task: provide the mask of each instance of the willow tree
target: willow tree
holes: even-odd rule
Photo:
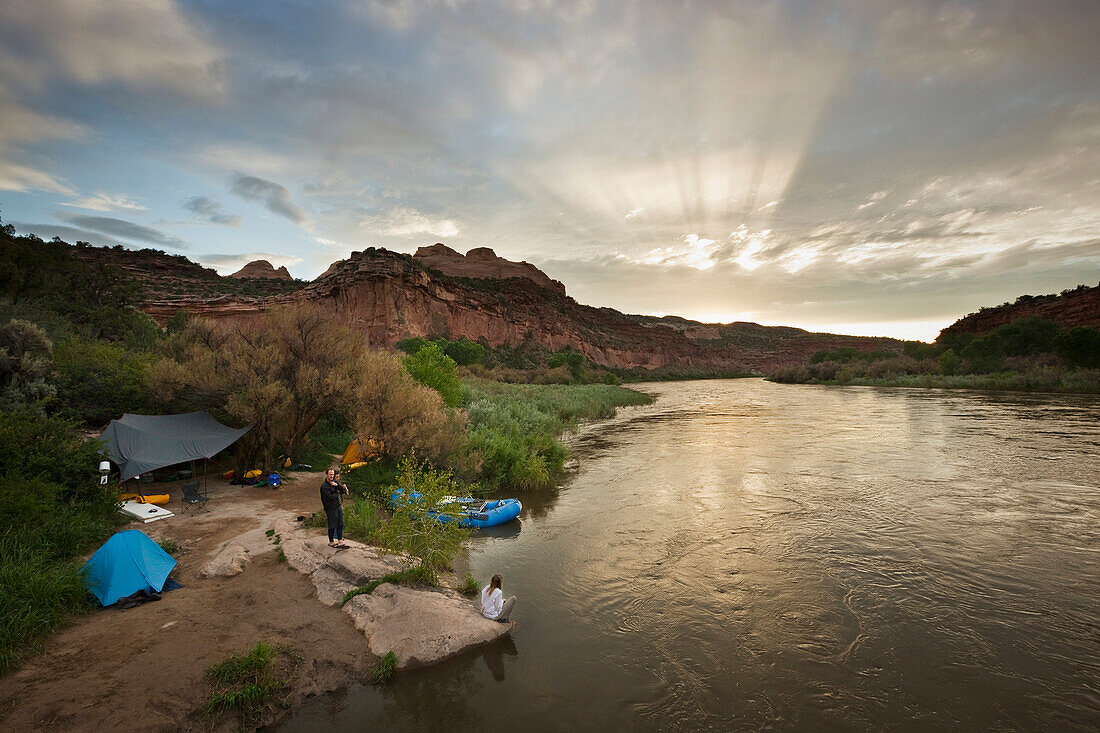
[[[249,441],[269,459],[279,447],[292,457],[300,452],[311,430],[325,414],[339,407],[354,404],[354,397],[362,382],[370,378],[365,372],[368,350],[360,335],[335,322],[319,308],[306,305],[271,309],[238,324],[221,324],[195,318],[167,341],[167,356],[153,367],[150,378],[153,388],[177,404],[192,408],[210,408],[223,412],[236,421],[254,425]]]

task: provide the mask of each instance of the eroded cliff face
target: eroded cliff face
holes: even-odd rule
[[[492,249],[484,247],[469,250],[465,256],[439,242],[430,246],[418,248],[413,257],[420,263],[449,277],[462,277],[480,279],[506,279],[516,277],[526,279],[539,286],[565,296],[566,292],[564,284],[559,281],[553,280],[535,266],[525,261],[515,262],[498,257]]]
[[[1057,322],[1066,327],[1086,326],[1100,329],[1100,285],[1093,287],[1081,287],[1057,295],[1023,296],[1013,303],[991,308],[986,308],[966,316],[941,331],[939,338],[960,334],[983,335],[1002,325],[1021,319],[1037,316]]]
[[[582,305],[564,294],[564,288],[548,287],[537,278],[519,276],[500,279],[475,278],[467,267],[457,277],[443,274],[428,259],[371,248],[334,263],[322,276],[299,291],[262,298],[231,296],[182,298],[147,302],[142,308],[162,324],[179,309],[218,320],[240,320],[275,305],[304,302],[315,304],[362,335],[374,346],[389,347],[410,336],[465,338],[495,347],[533,341],[555,352],[570,346],[598,364],[618,368],[692,367],[719,370],[755,369],[763,372],[785,364],[804,363],[814,351],[848,345],[860,349],[901,349],[898,340],[810,333],[796,328],[768,327],[750,323],[702,324],[684,319],[626,315],[613,310]]]
[[[901,348],[896,340],[815,334],[792,328],[771,328],[748,323],[720,325],[700,324],[675,318],[675,324],[651,317],[625,315],[613,310],[582,305],[555,288],[550,289],[529,278],[455,280],[424,268],[423,259],[372,248],[334,264],[322,277],[299,292],[271,299],[269,303],[304,301],[318,304],[342,322],[365,335],[370,343],[387,347],[408,336],[466,338],[493,346],[517,345],[529,339],[555,351],[571,346],[596,363],[618,368],[700,367],[719,370],[749,369],[766,370],[782,364],[801,363],[817,350],[845,345],[863,349]]]

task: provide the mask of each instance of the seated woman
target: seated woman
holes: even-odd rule
[[[509,617],[516,601],[515,595],[503,600],[502,584],[502,575],[498,573],[492,576],[490,584],[483,589],[481,595],[481,603],[483,616],[492,620],[504,623],[509,621]]]

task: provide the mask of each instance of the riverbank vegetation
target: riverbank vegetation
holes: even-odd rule
[[[902,353],[887,351],[861,352],[851,348],[821,351],[814,354],[807,364],[780,368],[768,375],[770,380],[783,383],[951,388],[1088,393],[1100,393],[1100,330],[1086,327],[1065,328],[1053,321],[1034,316],[1004,324],[983,335],[959,334],[945,336],[933,343],[907,342]]]

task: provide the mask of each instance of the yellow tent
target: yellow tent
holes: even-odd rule
[[[358,439],[353,439],[349,444],[341,460],[342,464],[349,465],[377,460],[380,458],[384,450],[384,442],[375,438],[369,438],[363,447]]]

